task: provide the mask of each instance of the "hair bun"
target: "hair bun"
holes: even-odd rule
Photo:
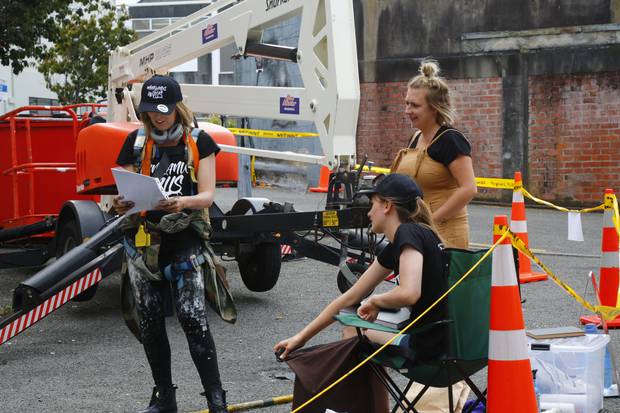
[[[426,60],[421,63],[419,70],[419,72],[423,75],[428,78],[432,78],[439,74],[439,67],[437,62],[432,60]]]

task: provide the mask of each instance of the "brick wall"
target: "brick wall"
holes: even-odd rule
[[[528,156],[529,180],[525,183],[529,191],[545,199],[565,204],[591,204],[600,202],[603,190],[609,186],[617,192],[620,188],[620,72],[592,74],[535,76],[529,77],[529,151]],[[465,133],[472,144],[475,176],[502,177],[502,82],[500,77],[487,78],[450,80],[454,106],[457,113],[456,127]],[[389,166],[397,151],[407,143],[413,131],[404,111],[404,96],[406,92],[406,82],[366,83],[361,85],[361,99],[357,141],[359,157],[366,153],[379,166]],[[501,191],[479,188],[479,199],[499,199]]]
[[[620,71],[594,74],[542,76],[532,76],[529,80],[530,139],[529,144],[530,189],[545,199],[556,199],[560,201],[595,203],[601,202],[603,189],[612,188],[617,192],[620,185]]]
[[[454,126],[463,132],[472,143],[474,168],[477,176],[494,177],[501,177],[502,122],[501,115],[502,89],[501,78],[450,80],[449,84],[452,92],[453,105],[458,115]],[[404,100],[407,82],[396,82],[392,83],[362,83],[361,88],[361,97],[357,136],[358,160],[365,154],[379,166],[389,166],[396,153],[407,144],[413,132],[409,119],[405,115]],[[480,189],[480,198],[498,197],[497,191]]]

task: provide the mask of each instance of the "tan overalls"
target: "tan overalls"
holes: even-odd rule
[[[447,129],[435,137],[426,148],[410,148],[413,140],[422,133],[420,131],[411,140],[408,147],[399,151],[391,166],[390,171],[408,175],[414,179],[423,191],[423,199],[429,205],[432,213],[441,207],[458,188],[457,182],[447,167],[431,158],[427,152],[427,148],[438,140],[446,132],[455,129]],[[451,218],[441,222],[434,222],[446,247],[468,248],[469,240],[469,229],[467,208],[465,207]]]

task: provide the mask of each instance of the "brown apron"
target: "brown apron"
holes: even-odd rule
[[[390,171],[408,175],[414,179],[422,189],[425,202],[429,205],[433,213],[442,206],[458,188],[457,182],[448,168],[441,163],[434,160],[427,154],[427,147],[435,142],[446,132],[454,129],[447,129],[435,137],[426,148],[406,148],[399,151],[391,166]],[[441,222],[434,222],[446,247],[461,248],[468,248],[469,242],[469,229],[467,208],[465,207],[451,218]],[[413,142],[418,133],[413,137],[408,146]]]

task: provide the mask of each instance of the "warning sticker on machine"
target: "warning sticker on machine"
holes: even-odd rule
[[[336,210],[333,210],[329,211],[323,211],[322,216],[322,223],[323,227],[335,227],[339,226],[339,222],[338,215]]]

